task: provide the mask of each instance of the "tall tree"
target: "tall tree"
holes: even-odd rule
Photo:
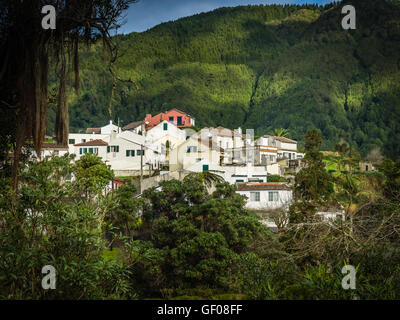
[[[9,109],[11,114],[17,114],[16,133],[14,149],[14,164],[13,169],[14,187],[17,187],[17,176],[18,164],[22,148],[27,139],[32,139],[36,153],[40,154],[46,128],[47,112],[49,98],[47,90],[48,86],[49,62],[52,58],[55,62],[58,75],[58,108],[56,120],[56,128],[57,142],[66,146],[68,137],[68,108],[66,100],[66,90],[69,68],[74,69],[75,77],[75,89],[79,90],[79,59],[78,50],[82,42],[89,43],[99,38],[103,38],[103,43],[112,56],[111,61],[115,61],[115,49],[110,40],[110,33],[119,26],[119,18],[124,10],[136,0],[90,0],[86,1],[72,0],[23,0],[19,1],[11,0],[2,0],[0,4],[0,98],[1,106]],[[56,29],[45,30],[42,26],[43,15],[42,8],[46,5],[52,5],[56,11]]]
[[[306,133],[305,138],[305,159],[307,166],[300,171],[296,176],[294,190],[294,202],[290,209],[291,213],[291,220],[297,222],[313,215],[318,207],[328,202],[333,191],[332,177],[326,170],[322,160],[323,156],[320,150],[322,139],[321,134],[315,129]]]

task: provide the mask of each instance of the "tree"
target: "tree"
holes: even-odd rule
[[[289,130],[288,129],[278,128],[273,130],[273,135],[279,137],[284,137],[289,138],[290,136]]]
[[[68,64],[72,64],[75,74],[75,91],[79,90],[79,47],[83,41],[87,44],[101,37],[104,44],[111,56],[110,70],[116,78],[112,65],[116,58],[115,46],[110,42],[110,32],[118,27],[118,20],[121,14],[135,0],[104,0],[100,1],[54,0],[47,1],[45,5],[52,5],[56,10],[56,30],[46,30],[42,28],[42,12],[43,1],[39,0],[19,1],[5,0],[0,3],[1,14],[0,19],[0,62],[0,105],[8,109],[11,115],[8,119],[13,119],[17,114],[13,173],[14,187],[17,187],[18,164],[22,148],[27,139],[32,139],[36,154],[40,153],[46,130],[47,114],[49,98],[56,100],[58,105],[55,130],[58,143],[67,146],[69,120],[67,100]],[[48,90],[49,83],[48,79],[50,66],[55,66],[58,76],[58,96],[49,97]]]
[[[76,180],[84,195],[88,199],[92,198],[96,195],[102,192],[114,177],[114,173],[107,165],[103,163],[102,159],[98,156],[91,153],[87,153],[78,160],[73,167],[73,172],[75,176]]]
[[[317,130],[310,130],[305,136],[305,155],[306,167],[301,170],[295,177],[294,194],[294,203],[290,206],[291,218],[291,222],[297,222],[302,221],[308,217],[312,217],[315,213],[318,207],[328,202],[333,192],[333,188],[332,177],[326,170],[322,160],[323,156],[319,150],[322,142],[322,138],[320,134]]]
[[[132,285],[139,289],[142,297],[160,297],[168,298],[179,295],[198,295],[204,297],[209,297],[218,293],[236,293],[247,294],[260,288],[249,287],[243,278],[246,271],[252,269],[252,263],[262,263],[263,259],[274,261],[283,256],[279,244],[269,229],[259,223],[255,215],[244,209],[245,198],[235,192],[235,187],[225,183],[217,185],[214,194],[208,193],[199,174],[193,174],[182,182],[172,180],[162,184],[161,190],[152,189],[145,192],[144,196],[149,202],[145,212],[143,224],[138,230],[138,234],[128,245],[129,263],[132,267]]]
[[[10,184],[0,192],[0,299],[95,299],[136,297],[128,282],[128,273],[122,261],[104,259],[103,254],[106,246],[102,229],[105,214],[112,204],[109,197],[103,195],[99,188],[98,192],[90,199],[82,197],[80,180],[68,180],[74,170],[72,162],[73,157],[68,155],[61,157],[47,158],[39,162],[32,162],[21,172],[20,191],[16,194]],[[56,290],[42,290],[41,283],[43,277],[42,270],[44,265],[52,265],[56,270]]]

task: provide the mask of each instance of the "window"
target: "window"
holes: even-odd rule
[[[198,158],[197,157],[196,162],[198,162],[202,161],[202,158]]]
[[[93,148],[89,148],[89,153],[92,153],[93,155]]]
[[[187,151],[187,153],[193,153],[197,152],[197,146],[188,146]]]
[[[244,180],[238,179],[240,180],[236,180],[236,183],[244,183]]]
[[[203,165],[203,172],[210,170],[209,169],[209,165]]]
[[[269,201],[272,202],[277,202],[279,199],[279,193],[277,192],[269,192]]]
[[[108,146],[107,149],[107,153],[114,152],[119,152],[119,146]]]
[[[135,155],[135,150],[126,150],[126,157],[134,157]]]
[[[179,116],[177,118],[177,123],[178,125],[182,125],[182,118],[183,117]]]
[[[260,200],[260,192],[250,192],[250,201],[252,201],[259,202]]]
[[[170,117],[169,118],[169,122],[173,122],[174,121],[174,117],[172,116]]]
[[[69,139],[69,144],[75,144],[75,139]]]
[[[137,150],[137,156],[139,156],[143,155],[144,156],[145,155],[144,150]]]
[[[79,151],[80,154],[84,153],[83,152],[82,148],[80,148]]]
[[[163,130],[166,131],[168,130],[168,125],[169,124],[165,123],[163,125]]]
[[[86,141],[86,139],[81,139],[81,143],[87,142]]]
[[[86,154],[88,150],[87,148],[83,148],[83,153]]]

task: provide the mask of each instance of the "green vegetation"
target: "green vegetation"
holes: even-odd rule
[[[394,159],[400,155],[398,144],[400,140],[400,64],[398,53],[400,49],[400,7],[398,2],[386,1],[359,0],[353,1],[358,13],[357,30],[345,31],[341,28],[341,4],[331,4],[321,8],[315,5],[251,6],[225,8],[162,24],[146,32],[119,36],[115,39],[119,46],[119,57],[114,67],[122,79],[131,79],[135,83],[118,83],[113,97],[111,118],[124,124],[143,118],[146,113],[156,113],[174,107],[181,108],[195,117],[197,126],[217,126],[254,128],[256,135],[271,133],[276,127],[289,129],[291,138],[304,142],[303,137],[306,132],[314,128],[320,129],[324,140],[322,148],[332,150],[340,138],[348,141],[353,150],[358,149],[364,157],[373,149],[381,150],[385,156]],[[112,84],[100,43],[87,51],[81,51],[81,91],[79,95],[69,94],[71,130],[76,131],[106,123],[110,117],[107,111]],[[55,113],[50,111],[49,128],[53,128]]]
[[[319,132],[314,130],[306,134],[306,159],[308,166],[300,171],[296,178],[294,203],[290,210],[290,224],[280,223],[278,233],[273,233],[261,222],[256,214],[244,208],[245,197],[237,194],[235,186],[223,183],[211,172],[193,173],[185,177],[183,181],[174,180],[161,183],[161,188],[147,189],[140,198],[135,197],[136,188],[129,182],[105,196],[103,190],[113,173],[95,155],[87,154],[73,165],[71,156],[47,158],[39,162],[29,162],[21,166],[19,192],[12,190],[10,176],[2,176],[0,187],[0,299],[205,299],[400,299],[399,241],[400,219],[400,161],[384,160],[381,165],[379,174],[363,174],[350,162],[334,175],[323,168],[322,155],[319,149],[322,142]],[[46,291],[40,286],[43,275],[40,271],[44,265],[53,265],[57,272],[57,289]],[[341,285],[343,275],[340,270],[346,264],[357,266],[356,290],[344,290]],[[314,212],[335,204],[344,208],[344,218],[325,222]]]

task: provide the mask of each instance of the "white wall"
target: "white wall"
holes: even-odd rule
[[[264,210],[282,208],[287,208],[290,204],[292,200],[292,191],[286,190],[261,190],[259,191],[238,191],[236,192],[242,195],[246,195],[248,198],[246,205],[246,208],[250,209],[259,210]],[[260,192],[260,201],[250,201],[250,192]],[[278,192],[279,196],[278,197],[278,201],[269,201],[269,192]]]

